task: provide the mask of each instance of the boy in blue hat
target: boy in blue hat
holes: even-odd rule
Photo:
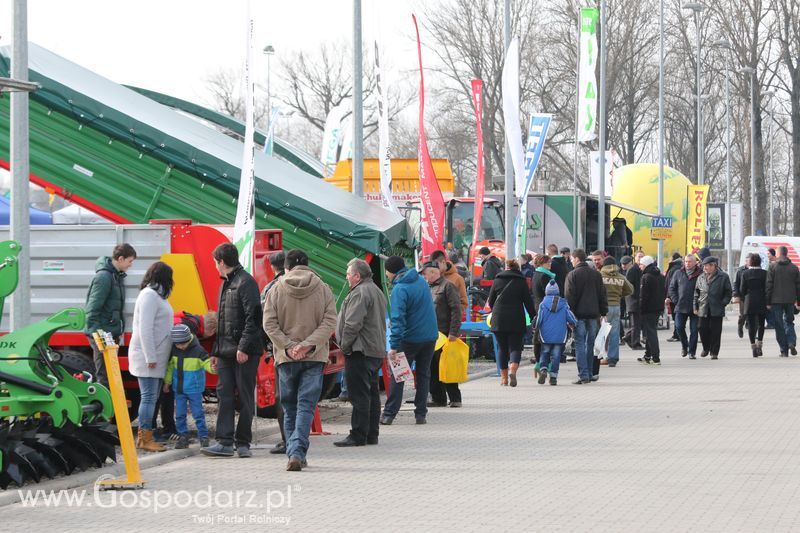
[[[171,384],[173,386],[176,405],[176,426],[180,436],[175,448],[184,449],[188,447],[189,441],[187,422],[187,404],[191,411],[192,417],[197,428],[197,435],[203,448],[209,445],[208,433],[203,405],[203,394],[205,390],[206,372],[213,372],[208,355],[187,325],[181,323],[173,326],[171,333],[171,338],[173,346],[164,381],[164,392],[168,391]]]
[[[544,384],[549,370],[550,374],[550,385],[556,386],[560,362],[560,357],[564,349],[568,334],[568,329],[574,328],[577,323],[576,318],[570,309],[566,299],[561,298],[558,286],[555,280],[551,280],[545,290],[545,296],[539,307],[536,322],[537,329],[541,342],[540,365],[538,384]]]

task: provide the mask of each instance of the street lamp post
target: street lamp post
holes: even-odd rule
[[[269,129],[271,117],[271,57],[275,52],[273,45],[268,45],[264,47],[263,52],[267,57],[267,109],[266,116],[267,118],[266,127],[267,132]]]
[[[726,201],[725,224],[727,267],[729,276],[733,276],[733,242],[731,218],[731,148],[730,93],[730,69],[732,58],[730,57],[731,47],[729,42],[723,39],[713,43],[717,47],[728,49],[729,61],[725,69],[725,94],[726,138],[725,142],[726,148]]]
[[[755,176],[756,172],[755,151],[755,114],[754,110],[755,86],[754,82],[755,76],[755,69],[751,67],[741,67],[740,72],[750,77],[750,95],[751,99],[750,112],[751,139],[750,146],[751,172],[750,189],[750,228],[752,236],[756,234],[756,181]]]
[[[660,0],[659,28],[659,85],[658,108],[659,168],[658,185],[658,215],[663,217],[664,203],[664,58],[664,0]],[[660,268],[664,259],[664,239],[658,239],[658,253],[657,264]]]
[[[693,11],[696,30],[697,46],[696,71],[696,90],[697,112],[697,184],[700,185],[704,184],[704,154],[702,101],[701,74],[701,44],[700,21],[700,14],[705,8],[704,4],[697,2],[689,2],[683,4],[682,8]]]

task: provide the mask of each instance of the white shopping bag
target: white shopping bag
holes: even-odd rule
[[[594,347],[594,355],[599,358],[604,358],[607,356],[608,346],[608,336],[612,329],[611,324],[604,320],[601,325],[595,340]]]

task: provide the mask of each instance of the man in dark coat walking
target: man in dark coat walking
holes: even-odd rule
[[[642,317],[642,322],[646,339],[646,346],[643,358],[639,358],[641,363],[660,365],[660,349],[657,331],[658,321],[665,307],[665,289],[660,271],[652,256],[644,256],[640,262],[644,269],[640,290],[639,307]]]
[[[778,258],[773,264],[768,271],[766,292],[768,307],[772,313],[776,336],[780,349],[780,357],[787,357],[789,351],[793,355],[797,355],[796,344],[796,335],[794,325],[794,308],[800,300],[800,273],[797,267],[788,259],[788,249],[782,245],[778,250]]]
[[[578,322],[575,331],[576,358],[579,373],[579,377],[573,384],[584,384],[599,380],[600,360],[594,356],[594,344],[599,328],[600,319],[605,317],[608,311],[608,306],[606,289],[600,272],[589,267],[586,261],[586,252],[580,248],[572,251],[572,261],[574,269],[568,275],[566,280],[565,297]]]
[[[637,350],[645,349],[641,345],[641,314],[639,304],[639,297],[642,273],[638,265],[634,262],[630,256],[625,256],[621,258],[621,264],[627,280],[631,283],[634,292],[625,299],[627,313],[630,320],[631,327],[625,336],[624,339],[632,349]]]

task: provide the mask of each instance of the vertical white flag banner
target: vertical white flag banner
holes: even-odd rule
[[[596,68],[598,52],[597,33],[599,13],[597,8],[587,8],[580,9],[580,31],[579,52],[580,66],[578,74],[579,78],[578,91],[578,114],[577,137],[579,142],[586,142],[594,140],[597,136],[596,131],[597,93]]]
[[[339,143],[341,147],[338,158],[338,161],[348,160],[353,158],[353,150],[354,126],[352,113],[347,118],[342,121],[340,130]]]
[[[525,183],[522,191],[518,191],[518,213],[515,223],[515,249],[518,255],[524,254],[526,250],[527,232],[527,212],[528,194],[534,182],[535,175],[543,150],[552,116],[548,114],[533,113],[530,118],[528,133],[528,137],[524,159]]]
[[[239,252],[239,260],[246,271],[252,274],[253,268],[253,250],[255,229],[254,196],[254,135],[255,131],[254,122],[254,84],[251,72],[253,21],[248,3],[244,76],[245,110],[245,126],[244,148],[241,167],[241,171],[233,240]]]
[[[328,177],[332,174],[338,160],[338,149],[342,134],[342,119],[349,109],[349,102],[344,101],[331,109],[326,119],[323,137],[320,159],[324,166],[324,177]]]
[[[511,40],[506,56],[502,72],[501,86],[502,90],[506,141],[509,146],[514,172],[517,195],[524,189],[525,182],[524,163],[524,155],[520,125],[519,94],[519,43],[516,37]]]
[[[599,194],[600,178],[600,151],[590,151],[589,155],[590,177],[590,194]],[[607,149],[605,158],[604,185],[605,196],[610,198],[613,194],[613,174],[614,152]]]
[[[384,91],[385,79],[381,57],[381,50],[377,38],[374,42],[374,49],[376,72],[376,92],[378,115],[379,137],[380,188],[383,207],[399,214],[398,210],[392,195],[391,161],[389,151],[388,97],[387,99],[388,86]]]

